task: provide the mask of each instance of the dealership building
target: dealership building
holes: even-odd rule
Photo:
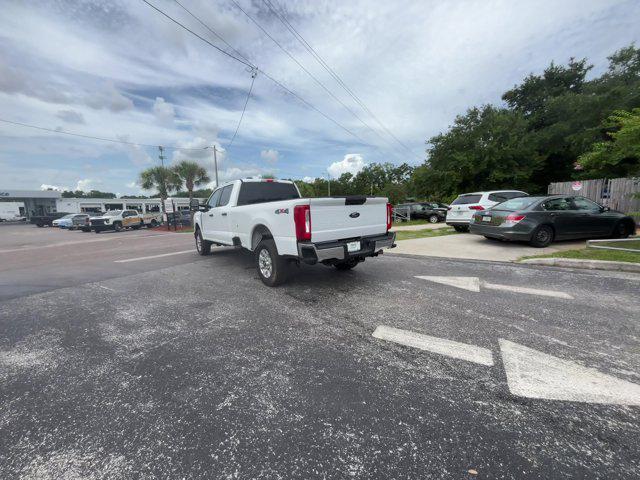
[[[0,190],[0,202],[6,202],[7,207],[11,203],[11,210],[16,210],[16,216],[24,216],[28,219],[32,216],[44,215],[56,212],[79,213],[96,213],[110,210],[129,209],[136,210],[141,213],[161,212],[161,202],[160,198],[144,199],[102,198],[63,198],[60,192],[49,190],[42,191],[38,190]],[[167,200],[173,201],[176,210],[189,210],[189,199],[182,197],[174,197]]]

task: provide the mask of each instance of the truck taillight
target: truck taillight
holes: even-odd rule
[[[387,230],[388,232],[391,228],[392,224],[392,212],[393,208],[391,203],[387,203],[387,226]]]
[[[296,205],[294,208],[294,220],[296,233],[296,237],[298,241],[311,241],[311,224],[310,205],[306,205]]]

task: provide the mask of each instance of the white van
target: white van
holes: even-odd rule
[[[449,206],[446,217],[446,224],[454,227],[456,231],[465,232],[469,230],[469,224],[473,215],[479,211],[488,209],[497,204],[513,198],[528,196],[526,192],[511,190],[494,191],[467,193],[459,195]]]

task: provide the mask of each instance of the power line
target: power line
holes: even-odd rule
[[[128,141],[102,137],[93,136],[89,135],[48,128],[35,125],[12,121],[0,118],[0,122],[39,130],[57,134],[61,134],[78,137],[102,141],[143,147],[158,148],[158,145],[154,145]],[[199,151],[211,148],[208,146],[200,148],[191,148],[172,146],[165,146],[166,149],[193,151]]]
[[[257,73],[257,71],[252,72],[252,78],[251,83],[244,105],[238,124],[232,138],[229,143],[226,147],[227,148],[231,147],[235,139],[243,119],[249,99],[250,99],[251,94]]]
[[[256,70],[261,73],[267,78],[308,107],[312,109],[324,117],[355,138],[366,144],[359,136],[340,123],[288,88],[283,84],[265,71],[258,67],[244,61],[230,54],[224,50],[210,42],[181,23],[176,20],[163,11],[146,0],[141,0],[145,3],[174,23],[187,31],[207,44],[213,47],[217,50],[247,66]],[[190,12],[189,12],[191,16],[196,16]],[[214,30],[208,27],[210,31]],[[199,22],[204,23],[200,19]]]
[[[419,158],[410,148],[396,137],[378,118],[367,106],[345,83],[340,77],[304,38],[287,19],[284,13],[278,13],[270,0],[262,0],[271,11],[280,21],[294,36],[303,46],[334,79],[371,117],[375,120],[378,125],[400,145],[410,153]]]

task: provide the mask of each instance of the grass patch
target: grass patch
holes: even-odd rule
[[[536,256],[525,256],[520,259],[541,258],[562,258],[590,260],[617,261],[635,263],[640,263],[640,253],[610,250],[587,249],[571,250]]]
[[[396,240],[406,240],[410,239],[423,238],[443,236],[447,235],[458,234],[454,229],[450,227],[435,229],[411,230],[396,231]]]
[[[635,240],[623,241],[615,241],[615,240],[604,242],[597,242],[592,245],[599,246],[621,248],[636,249],[640,251],[640,239]]]

